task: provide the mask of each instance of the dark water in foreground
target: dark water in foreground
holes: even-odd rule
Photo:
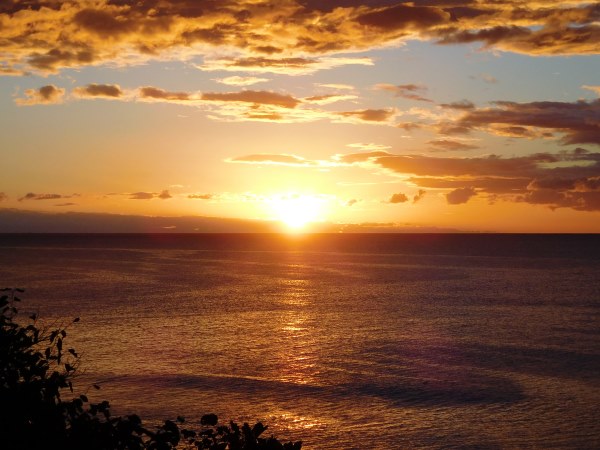
[[[26,288],[22,309],[36,309],[47,321],[81,317],[81,322],[70,329],[69,341],[83,356],[84,375],[75,384],[82,390],[99,380],[103,390],[88,392],[92,400],[109,399],[117,413],[138,412],[144,417],[159,420],[182,414],[191,420],[207,412],[242,421],[264,420],[280,438],[303,439],[305,449],[516,448],[600,449],[600,235],[331,235],[288,237],[265,235],[109,236],[0,236],[0,285]]]

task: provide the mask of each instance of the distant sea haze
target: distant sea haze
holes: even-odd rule
[[[24,287],[23,312],[36,311],[47,323],[80,317],[82,321],[69,328],[68,344],[82,354],[82,373],[74,385],[94,401],[108,399],[117,414],[136,413],[153,422],[182,415],[192,421],[211,411],[224,420],[265,421],[271,433],[285,439],[302,439],[307,450],[450,448],[507,449],[515,448],[600,449],[600,235],[382,234],[284,236],[275,234],[130,235],[0,235],[0,279],[3,286]],[[88,389],[97,382],[102,390]]]

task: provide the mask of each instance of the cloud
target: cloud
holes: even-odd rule
[[[426,191],[422,189],[421,189],[414,195],[413,199],[413,203],[417,203],[418,202],[426,195]]]
[[[70,202],[66,202],[64,203],[54,204],[55,207],[65,207],[74,206],[78,204],[76,203]]]
[[[477,194],[473,187],[466,187],[462,188],[458,188],[446,194],[447,203],[454,205],[467,203],[471,198]]]
[[[119,85],[99,84],[92,83],[94,84],[89,84],[84,87],[79,87],[74,89],[73,92],[74,95],[81,98],[96,98],[117,99],[121,98],[124,94]]]
[[[253,154],[227,159],[226,162],[235,163],[255,164],[272,165],[294,166],[303,167],[313,167],[322,165],[322,163],[318,161],[308,160],[298,156],[289,154]]]
[[[138,88],[139,98],[146,100],[153,100],[175,102],[187,102],[196,99],[194,95],[189,93],[183,92],[171,92],[163,90],[162,89],[150,86]]]
[[[168,190],[162,190],[156,197],[164,200],[172,198],[172,196],[169,192]]]
[[[0,202],[4,201],[8,201],[9,199],[9,198],[4,192],[0,192]]]
[[[70,198],[73,196],[66,196],[58,194],[37,194],[30,192],[18,199],[18,201],[37,200],[52,200],[66,198]]]
[[[401,193],[396,193],[391,196],[387,202],[388,203],[393,204],[404,203],[408,201],[409,200],[407,196],[405,194]]]
[[[364,122],[386,122],[392,118],[396,114],[396,110],[392,108],[393,109],[368,109],[353,111],[338,112],[334,114],[347,118],[357,119]]]
[[[479,42],[483,48],[535,55],[554,55],[597,54],[600,37],[597,5],[586,0],[551,0],[525,4],[520,0],[501,0],[490,2],[431,0],[426,2],[354,1],[321,2],[293,0],[232,0],[193,2],[189,0],[168,1],[101,0],[90,2],[31,1],[2,2],[0,9],[4,63],[0,72],[9,75],[33,71],[55,73],[64,69],[105,64],[123,66],[143,63],[152,60],[176,59],[184,62],[203,56],[202,70],[227,70],[292,74],[307,73],[347,64],[373,64],[367,59],[331,56],[374,48],[380,48],[410,39],[429,40],[444,45]],[[228,58],[212,59],[205,56],[217,54],[235,55]]]
[[[357,199],[351,199],[346,202],[346,206],[350,207],[359,202],[359,200]]]
[[[525,127],[531,127],[534,135],[539,136],[535,131],[541,129],[547,132],[555,132],[563,134],[562,143],[567,144],[576,144],[587,143],[600,144],[600,99],[587,102],[583,100],[571,103],[567,102],[554,102],[550,101],[542,102],[521,103],[501,101],[495,102],[495,107],[469,110],[454,125],[465,131],[477,129],[500,134],[511,127],[524,135],[532,132]],[[501,128],[493,128],[499,124]]]
[[[390,92],[394,94],[394,96],[403,98],[411,100],[426,102],[433,102],[429,99],[424,97],[419,93],[423,93],[427,91],[427,88],[423,86],[414,84],[396,85],[381,83],[374,86],[375,90],[382,90]]]
[[[327,95],[317,95],[309,97],[303,98],[303,103],[309,103],[321,105],[331,104],[337,102],[342,101],[353,100],[357,98],[357,96],[353,95],[325,94]]]
[[[29,89],[25,90],[25,98],[16,98],[15,103],[20,106],[28,106],[42,104],[55,104],[62,103],[65,93],[65,89],[57,87],[53,85],[46,85],[36,89]]]
[[[441,108],[460,110],[471,110],[475,108],[475,105],[471,102],[467,100],[460,100],[462,101],[445,104],[440,104]]]
[[[354,86],[345,84],[319,84],[318,86],[334,89],[341,90],[354,90],[355,88]]]
[[[389,31],[397,32],[401,31],[405,32],[424,29],[449,22],[450,14],[439,8],[424,6],[426,7],[399,4],[394,6],[382,8],[378,8],[373,11],[359,15],[356,20],[359,24],[374,28],[384,32]]]
[[[372,143],[350,143],[352,144],[347,144],[348,147],[361,149],[362,150],[368,151],[387,150],[391,148],[391,146],[387,145]]]
[[[188,194],[187,198],[192,199],[198,199],[205,200],[209,200],[214,198],[214,194]]]
[[[498,81],[495,77],[491,75],[486,73],[484,73],[474,76],[470,76],[471,79],[476,80],[481,80],[486,83],[490,84],[494,84],[498,83]]]
[[[128,198],[132,200],[150,200],[156,198],[160,199],[165,200],[172,198],[172,196],[168,190],[164,190],[159,193],[149,192],[138,192],[127,194]]]
[[[435,147],[435,151],[455,151],[472,150],[480,147],[474,145],[463,142],[457,140],[443,139],[437,139],[426,142]]]
[[[600,96],[600,85],[583,85],[582,88],[594,92],[599,96]]]
[[[373,61],[369,58],[364,57],[360,58],[356,57],[323,57],[319,58],[311,57],[294,57],[278,58],[259,56],[253,56],[249,57],[210,59],[206,59],[202,65],[195,66],[202,71],[228,71],[258,73],[267,73],[289,75],[305,75],[313,73],[320,70],[325,70],[348,65],[374,65]]]
[[[509,201],[545,205],[552,208],[567,207],[583,211],[600,211],[600,204],[597,200],[600,192],[600,153],[594,153],[582,148],[570,151],[563,151],[555,153],[537,153],[523,156],[501,157],[495,155],[455,158],[418,155],[396,155],[382,151],[337,155],[334,159],[341,165],[348,164],[362,166],[370,170],[375,166],[384,169],[389,173],[404,177],[406,181],[424,188],[450,190],[446,200],[451,204],[466,203],[474,194],[493,196]],[[419,192],[418,199],[423,198]]]
[[[226,93],[202,93],[202,100],[208,101],[227,102],[238,102],[258,104],[273,105],[285,108],[294,108],[301,102],[290,95],[267,91],[255,91],[249,90],[245,91]]]
[[[138,192],[129,194],[129,199],[136,200],[147,200],[155,198],[156,194],[155,193],[145,192]]]
[[[231,76],[214,80],[220,83],[233,86],[247,86],[255,84],[270,81],[266,78],[253,77],[245,76],[246,77],[238,76]]]

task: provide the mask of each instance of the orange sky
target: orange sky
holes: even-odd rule
[[[179,219],[184,216],[270,221],[283,230],[423,231],[444,230],[528,232],[600,232],[600,6],[595,2],[572,0],[521,1],[513,0],[334,1],[324,2],[291,0],[195,1],[4,1],[0,6],[0,143],[3,174],[0,184],[0,231],[43,230],[50,216],[66,222],[85,213],[92,223],[98,213],[148,219],[146,231],[204,231],[203,225],[190,228]],[[157,225],[149,217],[167,218]]]

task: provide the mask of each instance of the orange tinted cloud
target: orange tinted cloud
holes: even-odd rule
[[[391,109],[364,109],[364,110],[337,112],[336,114],[345,118],[358,119],[359,121],[370,122],[386,122],[394,116],[397,110]]]
[[[159,193],[151,192],[138,192],[127,194],[129,199],[136,200],[150,200],[156,198],[160,199],[165,200],[172,198],[172,196],[168,190],[164,190]]]
[[[62,102],[65,94],[65,89],[51,85],[41,86],[39,89],[27,89],[25,92],[25,98],[17,98],[15,101],[17,105],[23,106],[27,106],[43,104],[56,104]]]
[[[189,93],[183,92],[171,92],[160,89],[155,87],[148,86],[146,87],[139,88],[139,98],[149,100],[167,101],[178,102],[186,102],[190,100],[194,99],[194,95]]]
[[[227,102],[237,102],[272,105],[288,108],[294,108],[301,102],[290,95],[267,91],[257,91],[247,90],[249,91],[244,91],[228,93],[202,93],[202,100],[208,101]]]
[[[228,159],[227,162],[235,163],[258,164],[276,165],[295,166],[303,167],[312,166],[312,167],[322,165],[322,162],[311,160],[307,160],[299,156],[288,154],[252,154]]]
[[[420,187],[449,190],[446,198],[449,204],[458,204],[465,203],[477,194],[496,195],[505,200],[544,205],[553,208],[565,207],[585,211],[600,211],[600,154],[579,148],[574,150],[555,153],[540,153],[524,156],[504,158],[495,155],[467,158],[434,157],[419,155],[396,155],[385,152],[357,153],[337,156],[336,160],[341,164],[363,165],[367,168],[378,166],[400,176],[407,176],[406,180]]]
[[[452,191],[446,194],[446,199],[448,203],[454,205],[467,203],[469,200],[477,194],[473,187],[465,187],[463,188],[459,188]]]
[[[404,203],[408,201],[409,200],[407,196],[405,194],[401,193],[396,193],[391,196],[387,202],[387,203],[394,204]]]
[[[435,147],[435,151],[460,151],[477,149],[477,146],[460,141],[456,140],[444,139],[437,139],[429,141],[427,143]]]
[[[100,98],[117,99],[123,96],[124,93],[118,85],[97,84],[93,83],[83,87],[74,88],[73,92],[76,96],[84,98]]]
[[[358,1],[338,1],[318,4],[299,0],[206,0],[201,2],[186,0],[169,2],[154,0],[141,2],[130,0],[66,1],[43,1],[3,1],[0,10],[4,59],[0,73],[12,75],[34,70],[42,72],[56,72],[68,67],[73,68],[106,63],[135,64],[155,58],[188,59],[213,53],[215,48],[228,49],[226,54],[239,53],[235,58],[204,61],[203,70],[223,69],[291,73],[304,73],[341,64],[370,63],[366,60],[338,59],[324,60],[323,56],[385,46],[403,39],[428,39],[442,44],[481,43],[484,48],[538,55],[597,54],[600,40],[597,5],[584,0],[529,2],[525,6],[521,0],[499,0],[492,2],[433,0],[422,2]]]

